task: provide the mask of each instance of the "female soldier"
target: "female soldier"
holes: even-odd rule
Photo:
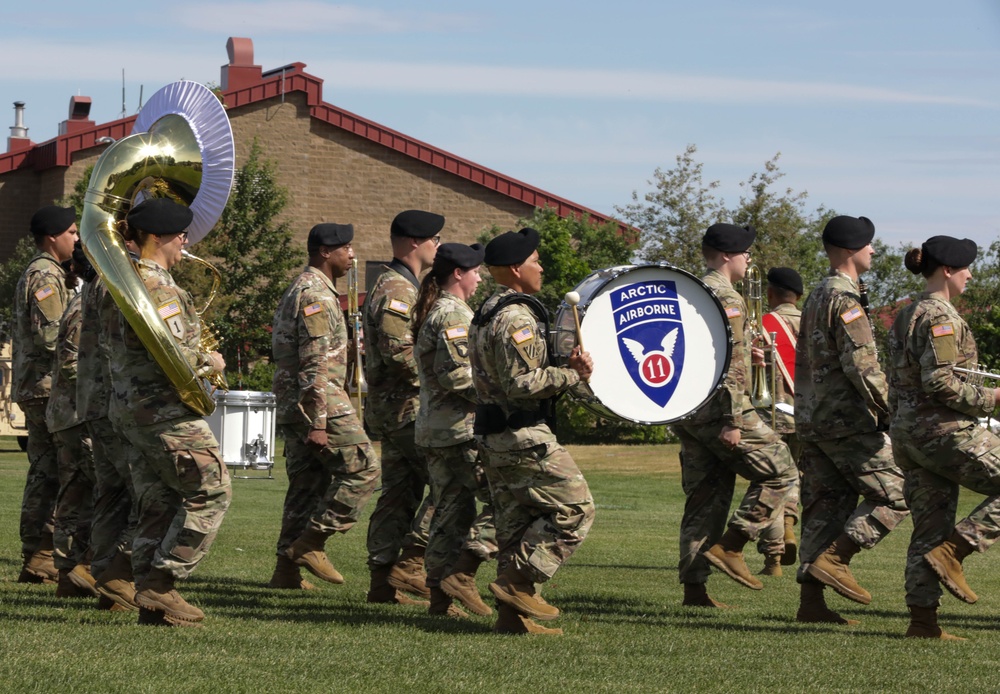
[[[1000,438],[979,425],[978,419],[992,413],[1000,395],[1000,390],[971,384],[956,368],[976,369],[977,347],[968,326],[950,302],[964,291],[977,250],[975,242],[937,235],[904,256],[907,269],[926,278],[926,290],[896,316],[890,336],[890,391],[894,414],[890,430],[896,462],[905,473],[905,496],[913,517],[913,531],[907,557],[905,577],[906,601],[912,618],[905,636],[957,640],[937,625],[937,607],[942,593],[939,582],[959,599],[973,604],[978,598],[965,581],[961,561],[973,551],[985,551],[1000,535],[998,521],[1000,506]],[[988,496],[967,518],[954,525],[960,485]]]
[[[110,365],[113,387],[123,416],[122,427],[133,448],[131,466],[136,497],[139,501],[139,520],[133,544],[132,564],[137,586],[135,601],[141,607],[139,623],[193,624],[202,621],[205,613],[185,601],[174,588],[174,580],[186,578],[210,548],[230,502],[231,484],[215,438],[204,419],[184,405],[171,383],[129,324],[121,317],[123,342],[113,345]],[[186,207],[165,199],[150,199],[138,205],[127,216],[130,234],[140,248],[139,274],[160,316],[199,378],[224,370],[225,364],[220,354],[202,352],[199,347],[201,327],[188,293],[176,285],[168,271],[181,259],[193,213]]]
[[[492,611],[480,598],[474,576],[482,561],[492,558],[496,552],[492,512],[482,473],[478,471],[478,451],[473,435],[476,399],[468,353],[468,330],[473,314],[467,303],[481,281],[479,271],[484,255],[482,246],[445,243],[438,248],[431,269],[422,282],[414,311],[413,332],[417,336],[414,348],[420,382],[420,404],[415,425],[415,443],[423,449],[427,459],[434,511],[425,558],[430,601],[429,613],[465,617],[466,613],[452,603],[452,597],[476,614],[489,615]],[[487,505],[477,519],[476,513],[477,490],[485,492]]]

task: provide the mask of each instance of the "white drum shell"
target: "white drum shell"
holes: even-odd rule
[[[708,287],[694,275],[665,264],[614,267],[592,273],[575,288],[582,298],[578,306],[584,349],[590,353],[594,363],[594,371],[589,383],[594,399],[581,399],[582,404],[598,415],[643,424],[664,424],[679,420],[693,413],[716,392],[727,372],[732,350],[731,330],[722,305]],[[682,321],[685,350],[684,362],[670,400],[662,406],[651,400],[636,383],[628,369],[620,347],[611,297],[614,292],[667,279],[675,284]],[[577,342],[572,308],[564,302],[559,307],[553,332],[553,353],[564,362]]]
[[[229,467],[270,471],[274,464],[275,421],[276,399],[274,393],[254,391],[216,391],[213,396],[217,405],[215,411],[205,418],[219,443],[224,463]]]

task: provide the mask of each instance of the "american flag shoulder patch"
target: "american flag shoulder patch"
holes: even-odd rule
[[[387,309],[405,316],[408,315],[411,307],[410,304],[400,300],[391,299],[387,307]]]
[[[468,331],[466,327],[462,326],[457,326],[447,329],[445,332],[445,336],[449,341],[468,337]]]
[[[932,335],[935,337],[940,337],[954,335],[954,329],[952,324],[946,323],[932,326]]]
[[[181,313],[181,308],[177,300],[173,300],[160,306],[158,310],[158,313],[162,319],[166,320]]]
[[[840,316],[842,320],[845,324],[848,324],[859,318],[863,315],[862,310],[859,306],[856,306],[841,314]]]
[[[54,288],[48,284],[43,287],[37,290],[34,294],[36,301],[40,302],[52,296],[55,292]]]
[[[530,326],[525,326],[511,335],[511,338],[515,344],[519,345],[529,340],[533,339],[534,335]]]
[[[308,305],[303,308],[303,312],[304,316],[308,317],[316,314],[322,312],[322,304],[316,301],[315,303]]]
[[[742,315],[740,308],[734,306],[726,309],[726,316],[730,319],[736,318]]]

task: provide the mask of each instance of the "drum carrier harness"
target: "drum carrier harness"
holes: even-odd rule
[[[508,429],[515,430],[536,425],[545,422],[554,433],[556,426],[556,396],[539,401],[539,410],[514,410],[509,415],[505,415],[503,408],[494,404],[477,404],[474,428],[474,435],[487,435],[501,433]],[[525,304],[544,327],[543,339],[547,339],[550,331],[550,319],[547,309],[538,299],[530,295],[516,293],[502,297],[488,312],[483,313],[483,304],[477,310],[471,322],[475,327],[482,327],[489,323],[500,310],[514,304]]]

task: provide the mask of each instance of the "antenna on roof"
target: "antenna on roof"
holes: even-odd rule
[[[142,108],[143,100],[143,89],[144,85],[140,84],[139,102],[138,107],[136,112],[138,113]]]
[[[124,118],[126,114],[126,107],[125,84],[125,71],[123,67],[122,72],[122,99],[121,118]]]

